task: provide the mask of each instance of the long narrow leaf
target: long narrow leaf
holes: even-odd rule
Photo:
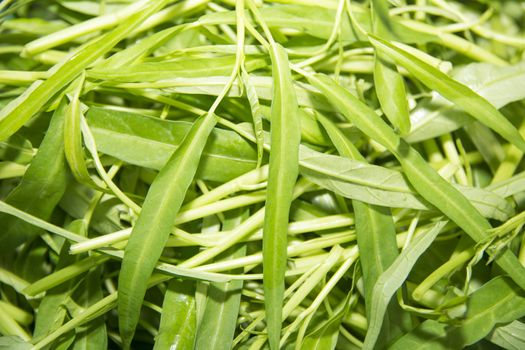
[[[181,206],[188,188],[192,181],[197,169],[201,155],[210,134],[216,122],[216,117],[212,114],[207,114],[194,124],[181,144],[164,167],[160,172],[149,190],[138,220],[134,227],[126,248],[119,277],[119,324],[124,346],[129,348],[139,317],[141,306],[146,290],[146,282],[150,276],[161,254],[170,232],[177,213]]]
[[[354,210],[357,241],[360,252],[364,283],[367,318],[369,318],[372,304],[372,291],[379,277],[395,260],[398,255],[395,227],[391,214],[388,208],[368,204],[353,199],[352,204]],[[340,154],[344,156],[366,162],[364,158],[345,136],[331,121],[321,116],[320,120]],[[383,322],[383,335],[381,344],[387,344],[389,340],[403,324],[403,315],[393,302],[389,311],[385,316],[385,322]]]
[[[64,154],[63,130],[66,105],[64,100],[53,114],[46,136],[42,142],[38,151],[18,186],[6,197],[5,202],[40,218],[47,220],[65,192],[68,180],[68,172]],[[0,243],[7,255],[10,249],[18,246],[26,240],[36,236],[40,230],[12,216],[0,213],[0,225],[5,228],[0,233]]]
[[[409,71],[412,75],[430,88],[436,91],[478,120],[498,133],[510,142],[525,152],[525,141],[514,126],[490,103],[485,99],[466,86],[451,78],[444,73],[419,59],[413,55],[390,43],[374,36],[369,37],[374,46],[394,61]]]
[[[207,299],[205,308],[202,319],[199,326],[195,346],[195,350],[219,350],[232,348],[232,344],[237,324],[237,318],[240,310],[241,294],[243,283],[242,281],[232,281],[225,283],[211,283],[207,292]],[[226,260],[238,258],[246,255],[246,246],[240,245],[241,246],[231,248],[218,257],[227,259]],[[223,229],[232,229],[238,226],[243,217],[242,213],[231,217],[227,217],[224,222]]]
[[[87,121],[94,136],[99,151],[127,162],[139,166],[159,170],[165,165],[173,152],[181,143],[186,134],[193,124],[185,121],[168,121],[136,114],[94,107],[86,113]],[[215,128],[204,150],[197,174],[198,178],[211,181],[221,182],[230,180],[255,168],[256,164],[256,153],[249,143],[233,132],[226,130]]]
[[[172,349],[190,350],[194,348],[196,325],[195,292],[195,283],[192,281],[179,281],[174,279],[169,282],[167,291],[166,291],[163,304],[163,309],[172,311],[162,313],[159,330],[154,347],[155,350]]]
[[[372,295],[372,302],[370,312],[369,326],[363,347],[365,349],[373,349],[380,333],[381,327],[383,322],[383,318],[391,298],[405,281],[410,271],[418,259],[427,249],[434,240],[441,230],[446,225],[446,221],[440,221],[433,226],[430,230],[419,235],[405,248],[388,269],[383,272],[373,288]]]
[[[377,97],[383,111],[394,127],[398,129],[402,135],[408,134],[410,130],[410,121],[408,101],[403,77],[399,73],[395,65],[390,61],[380,52],[376,50],[374,62],[374,83]],[[392,23],[389,14],[388,1],[372,0],[372,23],[373,33],[381,37],[391,34],[396,35],[397,33],[393,31]]]
[[[293,190],[298,174],[298,154],[300,138],[300,128],[298,116],[298,109],[288,62],[287,56],[283,48],[277,44],[271,49],[272,71],[274,79],[274,97],[272,105],[271,146],[265,220],[263,234],[263,262],[265,305],[269,342],[272,349],[278,349],[281,329],[282,307],[284,292],[284,277],[286,269],[286,262],[287,232],[290,206],[293,196]]]

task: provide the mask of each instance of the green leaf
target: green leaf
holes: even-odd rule
[[[499,66],[487,63],[472,63],[455,69],[452,73],[454,79],[466,85],[497,108],[499,109],[512,102],[521,100],[525,98],[525,62],[520,62],[515,64],[506,66]]]
[[[16,336],[4,336],[0,337],[0,349],[3,350],[29,350],[33,348],[32,344]]]
[[[126,248],[119,277],[119,325],[124,347],[129,348],[139,317],[141,306],[146,290],[146,282],[149,278],[162,252],[172,228],[176,216],[182,204],[187,190],[194,178],[202,152],[210,134],[216,123],[216,117],[212,114],[207,114],[199,119],[192,127],[180,145],[175,151],[170,159],[157,176],[149,190],[138,219],[134,227]]]
[[[174,349],[189,350],[194,349],[194,344],[196,331],[195,282],[191,281],[180,281],[173,278],[169,283],[164,297],[163,310],[173,310],[170,312],[162,312],[159,330],[155,343],[154,349],[158,350],[167,349]]]
[[[391,169],[375,165],[370,165],[361,161],[347,159],[314,151],[301,144],[300,149],[300,172],[311,181],[322,187],[348,198],[359,200],[371,204],[396,208],[432,209],[431,205],[416,193],[403,174]],[[454,184],[453,186],[463,194],[485,217],[497,219],[503,221],[513,215],[514,211],[511,205],[500,195],[480,188],[461,186]]]
[[[243,281],[232,281],[225,283],[211,283],[208,288],[205,309],[197,333],[195,346],[195,350],[214,350],[231,349],[233,340],[237,326],[237,321],[240,310],[241,292],[243,288]],[[243,245],[231,248],[218,257],[218,260],[228,260],[242,257],[246,255],[246,246]],[[243,218],[243,213],[226,218],[222,229],[226,230],[233,229],[238,226]]]
[[[211,75],[228,75],[232,70],[236,60],[234,56],[202,58],[189,56],[184,58],[184,56],[175,60],[158,62],[142,62],[127,66],[107,69],[100,68],[88,71],[87,76],[91,78],[114,82],[152,82],[181,77],[207,77]],[[260,58],[246,58],[246,70],[250,71],[265,67],[267,65],[265,60]]]
[[[376,51],[374,62],[374,70],[373,75],[376,94],[382,109],[389,120],[395,128],[397,128],[402,135],[408,134],[410,130],[410,120],[407,96],[403,77],[398,72],[394,64],[381,53]],[[373,33],[381,37],[391,35],[398,36],[394,30],[389,13],[389,6],[387,1],[377,0],[372,0],[372,21]]]
[[[471,294],[468,299],[465,316],[456,324],[450,325],[433,320],[427,320],[397,341],[389,348],[394,350],[407,348],[414,349],[461,349],[478,341],[487,336],[497,324],[508,322],[525,316],[525,296],[522,289],[517,286],[507,277],[496,277]]]
[[[486,188],[486,189],[491,191],[503,197],[508,197],[513,196],[525,190],[525,172],[520,172],[522,173],[517,174],[509,179],[492,184]]]
[[[370,40],[375,47],[395,62],[410,72],[413,76],[431,89],[435,90],[444,97],[496,132],[523,151],[525,151],[525,141],[516,129],[492,104],[465,85],[449,77],[449,76],[400,48],[393,45],[386,41],[370,35]]]
[[[519,350],[525,348],[525,323],[518,321],[513,321],[509,323],[502,325],[497,325],[489,334],[486,339],[495,344],[505,349],[512,350]]]
[[[378,282],[379,277],[392,265],[398,255],[395,228],[391,212],[388,208],[370,205],[357,201],[352,201],[352,205],[354,209],[356,223],[355,224],[358,245],[360,252],[360,258],[364,281],[365,297],[365,304],[369,318],[374,301],[373,296],[373,289]],[[386,344],[392,336],[391,331],[395,334],[395,329],[402,325],[394,323],[395,316],[399,316],[400,310],[395,308],[394,302],[388,313],[385,311],[382,334],[383,334],[381,344]]]
[[[399,74],[394,66],[387,62],[378,54],[376,54],[374,69],[374,80],[376,93],[382,109],[392,125],[398,129],[403,136],[410,132],[410,120],[408,102],[403,77]]]
[[[388,1],[372,0],[372,22],[373,26],[377,25],[377,22],[380,22],[382,26],[388,30],[392,31],[392,26],[391,19],[389,13],[389,6]],[[397,33],[392,33],[395,34]]]
[[[71,350],[107,349],[108,345],[108,339],[106,325],[104,318],[98,318],[88,323],[80,332],[77,331],[74,343]],[[99,282],[102,276],[100,268],[98,268],[88,273],[83,283],[81,283],[79,287],[80,295],[76,298],[74,298],[77,304],[82,307],[88,307],[103,299],[103,295],[101,286]]]
[[[179,147],[188,130],[192,127],[192,123],[181,121],[171,121],[103,108],[91,107],[87,114],[87,120],[96,142],[99,151],[138,166],[159,170],[165,165],[173,151]],[[256,153],[251,145],[234,132],[216,128],[212,132],[202,155],[202,160],[198,167],[197,177],[206,180],[222,182],[228,181],[255,168],[256,164]]]
[[[270,347],[275,350],[279,348],[279,342],[281,329],[282,305],[284,294],[284,277],[287,261],[287,235],[290,207],[293,197],[293,190],[298,174],[298,152],[300,140],[300,127],[297,102],[293,87],[293,82],[286,53],[280,45],[274,44],[270,52],[272,61],[272,71],[274,82],[274,97],[272,103],[271,132],[272,145],[270,150],[269,171],[265,217],[263,232],[263,262],[265,309]]]
[[[314,330],[305,337],[304,341],[301,345],[301,349],[312,350],[332,350],[336,348],[338,337],[340,336],[339,329],[344,317],[348,311],[350,306],[348,295],[340,304],[329,319],[323,322]]]
[[[372,295],[372,301],[370,309],[370,317],[368,321],[368,328],[363,348],[366,349],[373,349],[378,339],[382,327],[383,319],[389,303],[392,297],[405,281],[412,268],[418,259],[428,248],[446,224],[446,221],[441,221],[433,225],[430,230],[418,234],[412,242],[406,247],[389,267],[381,274],[373,288]]]
[[[524,81],[525,69],[525,63],[521,62],[515,65],[501,66],[485,63],[472,63],[458,68],[451,72],[452,78],[466,85],[497,108],[501,108],[512,102],[525,98],[525,85]],[[412,132],[405,138],[409,142],[415,142],[434,137],[453,131],[472,121],[470,117],[463,112],[455,109],[454,105],[435,93],[430,100],[419,105],[413,112],[411,117],[413,125]]]
[[[45,220],[49,218],[65,191],[68,181],[68,171],[64,155],[63,134],[64,119],[66,104],[62,103],[53,115],[44,139],[41,144],[38,151],[24,175],[20,183],[6,198],[5,202],[22,210]],[[7,228],[0,232],[0,244],[6,252],[17,247],[24,242],[38,235],[41,230],[10,215],[0,214],[0,226]]]
[[[372,291],[379,277],[392,263],[398,255],[395,226],[389,208],[376,206],[353,200],[352,204],[354,211],[357,241],[360,252],[360,259],[364,282],[365,296],[365,305],[368,318],[372,303]],[[320,120],[340,154],[351,159],[366,161],[356,148],[334,124],[326,118],[320,116]],[[385,314],[385,320],[382,331],[381,344],[386,344],[396,331],[403,323],[403,315],[393,302],[390,308],[390,312]]]
[[[427,208],[426,203],[417,196],[400,173],[377,165],[371,165],[355,160],[347,159],[337,156],[316,152],[301,145],[300,154],[300,172],[311,181],[323,187],[346,197],[373,204],[385,206],[422,209]]]

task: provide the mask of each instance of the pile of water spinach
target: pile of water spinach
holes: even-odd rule
[[[340,349],[525,349],[525,163],[525,1],[468,0],[215,0],[2,0],[0,8],[0,349]]]

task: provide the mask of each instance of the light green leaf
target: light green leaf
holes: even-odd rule
[[[63,130],[66,103],[62,103],[54,113],[45,137],[20,183],[6,198],[5,202],[42,219],[47,220],[65,192],[68,181],[68,171],[64,155]],[[39,229],[12,216],[0,213],[0,226],[7,228],[0,232],[0,244],[6,252],[16,247],[25,241],[39,234]]]
[[[503,197],[508,197],[513,196],[521,192],[525,191],[525,172],[520,172],[522,173],[517,174],[509,179],[492,184],[486,188],[486,189]]]
[[[348,198],[355,199],[371,204],[396,208],[433,209],[430,204],[415,192],[402,173],[381,166],[371,165],[363,162],[320,153],[300,145],[300,172],[311,181],[322,187]],[[462,186],[455,184],[453,186],[463,194],[485,217],[498,219],[504,221],[514,214],[514,208],[499,194],[478,188]]]
[[[272,70],[274,82],[274,88],[272,105],[271,132],[272,145],[270,153],[266,208],[265,212],[263,234],[263,262],[265,309],[270,347],[275,350],[279,348],[284,290],[284,277],[286,269],[287,250],[287,233],[290,207],[293,197],[293,190],[298,174],[298,154],[300,139],[300,125],[298,113],[298,106],[293,87],[293,82],[286,53],[280,45],[276,44],[271,48]]]
[[[525,323],[518,321],[513,321],[509,323],[502,325],[497,325],[489,334],[486,339],[495,344],[505,349],[512,350],[519,350],[525,348]]]
[[[164,297],[164,301],[162,306],[164,310],[173,310],[170,312],[162,312],[159,330],[156,340],[154,350],[173,349],[190,350],[194,348],[194,344],[196,331],[195,282],[191,281],[180,281],[173,278],[169,283]]]
[[[181,121],[170,121],[102,108],[92,107],[87,114],[87,120],[94,137],[99,151],[138,166],[159,170],[165,165],[173,151],[179,147],[185,135],[191,127],[193,123]],[[233,132],[216,128],[212,132],[202,156],[202,160],[198,167],[197,177],[207,180],[222,182],[230,180],[255,168],[256,164],[256,152],[244,139]]]
[[[373,288],[372,295],[372,302],[370,310],[370,317],[368,321],[368,328],[363,348],[366,349],[374,349],[382,327],[383,319],[389,303],[392,297],[405,281],[412,268],[418,259],[428,248],[446,224],[446,221],[440,221],[434,225],[428,231],[420,233],[400,254],[390,266],[381,274]]]
[[[32,349],[32,344],[16,336],[3,336],[1,337],[0,338],[0,350],[28,350]]]
[[[199,119],[192,127],[180,145],[167,163],[161,170],[149,190],[138,219],[134,227],[126,248],[119,277],[119,326],[125,348],[129,348],[139,317],[141,305],[146,291],[146,282],[150,276],[162,252],[170,233],[176,216],[181,206],[188,188],[193,180],[198,167],[200,158],[209,136],[216,123],[216,117],[212,114],[207,114]]]
[[[483,63],[472,63],[455,69],[452,73],[454,79],[459,81],[466,85],[493,105],[498,109],[512,102],[521,100],[525,98],[525,62],[520,62],[515,64],[506,66],[498,66],[493,64]]]
[[[481,122],[495,131],[510,142],[525,152],[525,141],[516,129],[492,104],[465,85],[451,78],[444,73],[419,59],[413,55],[390,43],[374,36],[370,36],[370,40],[375,47],[386,55],[395,62],[407,70],[417,79],[430,88],[434,90]]]
[[[214,57],[206,58],[184,56],[175,60],[158,62],[142,62],[127,66],[105,69],[100,68],[88,71],[87,76],[91,78],[114,82],[152,82],[174,78],[187,77],[208,77],[211,75],[226,75],[232,71],[236,60],[235,56]],[[251,71],[265,67],[267,65],[265,60],[261,58],[246,58],[246,70]]]
[[[207,295],[206,304],[202,319],[199,326],[196,339],[195,350],[219,350],[232,348],[232,343],[237,325],[237,321],[240,310],[241,294],[243,283],[242,281],[232,281],[225,283],[211,283],[208,288]],[[233,247],[223,253],[218,260],[228,260],[238,258],[246,255],[246,246],[239,246]],[[227,217],[223,226],[225,230],[236,228],[240,223],[244,215],[240,214],[231,217]]]
[[[497,108],[501,108],[512,102],[521,100],[525,98],[525,86],[523,78],[525,74],[525,63],[521,62],[514,65],[502,66],[485,63],[472,63],[458,68],[451,72],[452,78],[466,85]],[[445,100],[435,92],[430,101],[424,102],[414,110],[411,116],[413,127],[411,133],[405,138],[409,142],[415,142],[426,139],[436,137],[455,130],[472,121],[470,117],[463,112],[455,109],[453,104]]]

